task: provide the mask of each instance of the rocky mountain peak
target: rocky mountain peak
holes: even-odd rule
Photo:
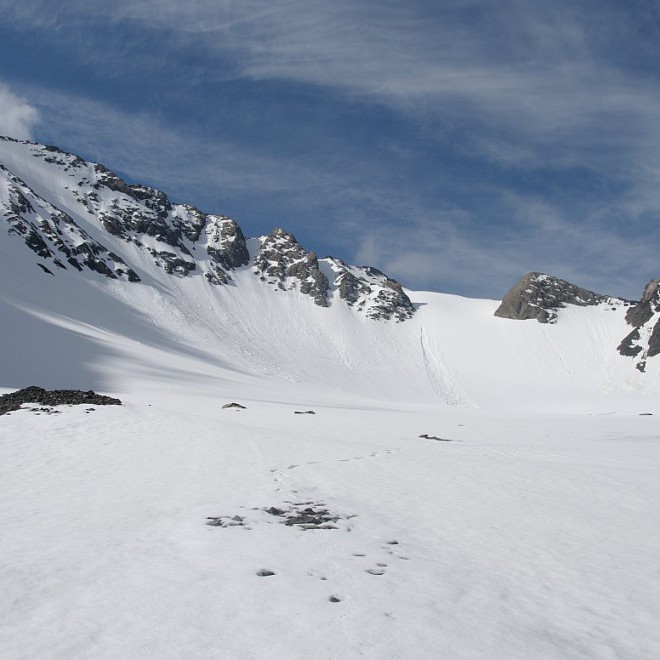
[[[530,272],[518,281],[507,293],[495,313],[497,317],[519,320],[535,319],[541,323],[552,323],[556,322],[558,310],[569,305],[585,306],[596,305],[613,300],[622,301],[577,286],[567,281],[538,272]]]
[[[412,317],[415,312],[415,307],[404,291],[400,283],[390,278],[380,271],[372,267],[359,267],[351,266],[340,260],[329,258],[334,270],[337,274],[334,281],[339,297],[349,305],[365,311],[367,317],[379,320],[389,320],[394,318],[398,321],[403,321]]]
[[[212,263],[211,272],[206,272],[206,277],[212,284],[225,284],[230,278],[227,272],[246,265],[249,261],[249,253],[247,248],[245,236],[236,222],[226,216],[208,215],[206,219],[205,231],[207,251]]]
[[[301,293],[311,296],[316,304],[322,307],[329,306],[328,296],[329,284],[327,277],[321,272],[317,255],[302,248],[294,236],[290,233],[280,228],[275,228],[262,242],[260,249],[253,262],[254,272],[259,275],[260,279],[283,290],[298,288]]]

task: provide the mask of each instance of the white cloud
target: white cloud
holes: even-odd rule
[[[5,85],[0,82],[0,135],[8,136],[19,139],[31,139],[32,135],[32,131],[39,119],[39,115],[36,109],[25,100],[17,96]]]

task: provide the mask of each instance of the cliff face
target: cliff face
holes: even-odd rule
[[[639,358],[636,365],[640,371],[645,371],[647,358],[660,354],[660,279],[653,279],[645,287],[640,301],[628,310],[626,321],[634,328],[623,340],[618,348],[621,355]]]

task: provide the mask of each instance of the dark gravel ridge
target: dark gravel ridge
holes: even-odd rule
[[[20,409],[23,404],[30,403],[35,403],[48,406],[85,404],[92,405],[123,405],[119,399],[97,394],[93,391],[69,390],[48,390],[34,385],[0,397],[0,415]]]

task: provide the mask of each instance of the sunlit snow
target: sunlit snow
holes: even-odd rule
[[[400,323],[375,321],[339,304],[322,309],[297,291],[275,291],[261,285],[248,266],[233,273],[233,285],[213,287],[200,275],[183,279],[143,265],[150,278],[141,285],[63,270],[50,276],[25,257],[17,238],[0,231],[0,385],[5,393],[31,384],[52,388],[91,389],[123,399],[123,407],[63,407],[50,412],[25,409],[0,417],[0,558],[0,649],[6,658],[164,658],[311,659],[316,658],[651,659],[660,654],[658,549],[660,366],[651,358],[644,374],[615,350],[626,331],[625,309],[602,306],[562,309],[555,326],[493,317],[498,302],[431,293],[407,292],[418,308],[413,318]],[[302,529],[267,510],[296,511],[306,506],[330,512],[334,529]],[[215,526],[206,523],[221,516],[238,524]],[[42,179],[42,190],[58,187]],[[246,409],[221,407],[234,401]]]

